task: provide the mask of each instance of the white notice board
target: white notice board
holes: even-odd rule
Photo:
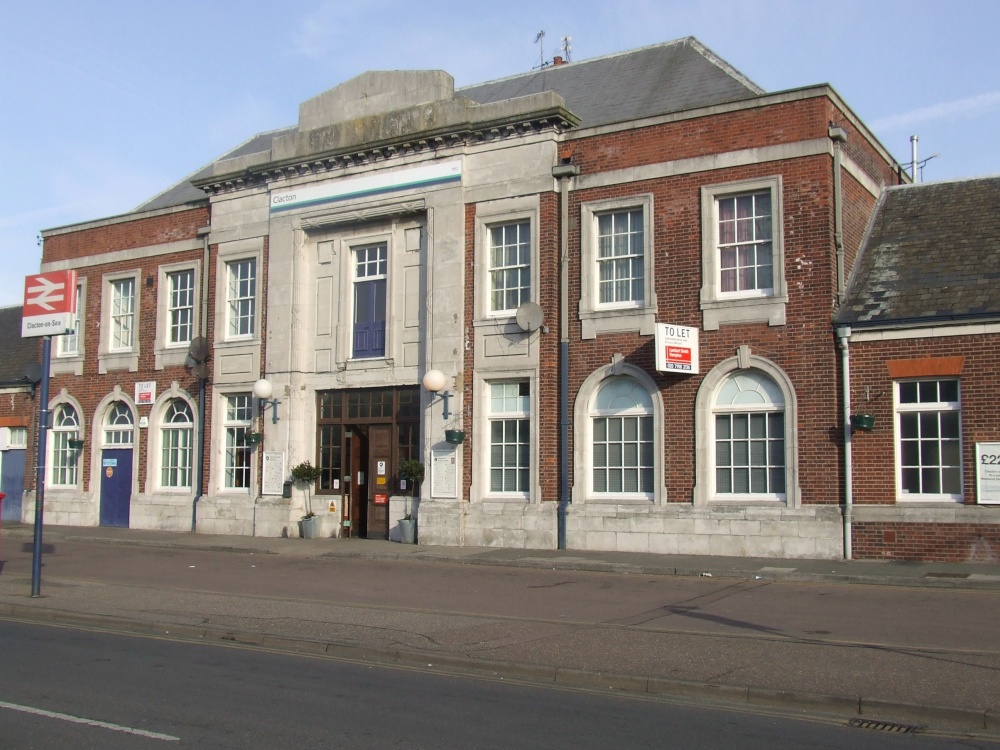
[[[431,473],[431,497],[457,498],[457,449],[450,446],[432,450]]]
[[[278,451],[265,451],[263,455],[263,470],[262,495],[275,495],[280,496],[283,492],[283,484],[285,480],[285,456],[284,452]]]
[[[976,443],[976,463],[977,503],[982,504],[1000,504],[1000,443]]]

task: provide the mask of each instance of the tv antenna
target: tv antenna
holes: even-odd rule
[[[545,31],[541,30],[536,34],[535,43],[539,45],[539,63],[538,68],[544,68],[547,64],[544,57],[544,43]]]
[[[561,49],[563,53],[564,58],[566,62],[571,62],[571,54],[572,48],[571,44],[572,38],[568,35],[561,38],[562,45]]]

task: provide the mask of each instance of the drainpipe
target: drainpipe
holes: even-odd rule
[[[841,353],[842,381],[844,460],[844,477],[843,534],[844,560],[852,560],[852,540],[851,515],[853,500],[852,443],[852,432],[850,416],[851,405],[850,388],[850,371],[848,339],[851,333],[850,327],[841,327],[836,330]]]
[[[196,444],[197,448],[195,464],[196,472],[196,492],[192,504],[192,512],[191,533],[197,533],[197,504],[203,496],[202,492],[204,473],[204,447],[206,412],[206,382],[207,378],[203,368],[207,367],[207,358],[205,363],[198,363],[202,371],[199,379],[198,428]],[[210,274],[209,263],[210,259],[209,240],[211,226],[207,226],[198,229],[198,236],[202,237],[203,247],[203,254],[201,288],[201,309],[199,331],[201,336],[207,338],[207,323],[209,295],[208,291]]]
[[[569,179],[579,174],[579,167],[567,161],[552,168],[552,176],[559,180],[560,202],[560,291],[559,397],[560,446],[559,467],[559,503],[557,513],[557,548],[563,550],[567,548],[566,537],[566,517],[570,500],[569,491],[569,406],[568,401],[569,359],[569,258],[568,237],[569,205],[568,185]]]
[[[841,177],[842,169],[841,143],[846,142],[847,138],[846,131],[840,127],[831,125],[828,130],[828,134],[833,143],[834,169],[834,208],[835,232],[834,236],[836,251],[837,273],[837,285],[838,302],[843,303],[846,293],[844,244],[843,233],[843,198]]]

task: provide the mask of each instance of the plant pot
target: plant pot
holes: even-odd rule
[[[445,436],[446,442],[453,444],[461,444],[464,442],[465,432],[461,430],[445,430]]]
[[[398,523],[400,531],[400,542],[404,544],[416,544],[416,521],[413,519],[400,519]]]
[[[81,450],[84,446],[84,440],[80,439],[68,439],[68,447],[73,450]]]
[[[300,522],[302,539],[303,538],[311,539],[320,537],[320,525],[318,516],[303,517]]]
[[[245,434],[245,440],[246,444],[251,445],[257,445],[261,443],[263,439],[263,434],[258,432],[251,432]]]
[[[875,419],[874,415],[865,413],[851,415],[851,425],[854,430],[865,431],[870,431],[874,428]]]

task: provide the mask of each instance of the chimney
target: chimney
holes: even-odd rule
[[[565,59],[561,56],[555,56],[553,59],[553,66],[560,66],[566,64]]]

